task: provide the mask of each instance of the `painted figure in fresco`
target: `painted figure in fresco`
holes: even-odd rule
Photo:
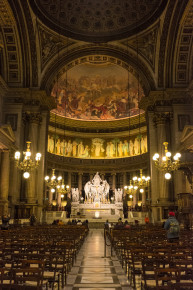
[[[48,140],[48,152],[53,153],[54,153],[54,140],[52,135]]]
[[[97,138],[96,138],[92,140],[93,146],[94,144],[94,149],[95,157],[99,157],[101,156],[101,152],[102,153],[105,151],[103,147],[103,144],[104,140]]]
[[[107,142],[106,151],[106,157],[110,157],[110,142]]]
[[[56,149],[55,147],[56,151],[56,154],[59,155],[60,155],[60,139],[59,137],[56,143]]]
[[[66,156],[67,154],[68,143],[67,140],[64,140],[64,146],[63,151],[63,155]]]
[[[129,150],[129,145],[127,140],[124,140],[123,147],[123,154],[124,156],[128,156]]]
[[[77,142],[74,140],[72,143],[72,156],[75,157],[77,156]]]
[[[134,146],[132,139],[131,141],[130,139],[129,144],[129,155],[132,156],[134,155],[133,145]]]
[[[142,154],[146,152],[145,149],[146,149],[145,146],[145,141],[142,135],[141,142],[141,152]]]
[[[63,139],[60,144],[60,155],[63,155],[64,147],[64,139]]]
[[[86,145],[84,151],[82,155],[82,158],[86,158],[90,157],[89,152],[89,147],[90,146]]]
[[[118,144],[118,153],[119,157],[123,157],[123,144],[121,140]]]
[[[84,153],[84,146],[82,141],[81,141],[78,146],[78,157],[82,157],[82,156]]]
[[[72,152],[72,145],[71,140],[69,140],[67,146],[67,156],[71,156]]]
[[[110,142],[110,146],[109,144],[110,148],[110,157],[114,157],[115,151],[115,147],[113,143],[114,142]]]
[[[134,145],[134,155],[138,155],[140,150],[138,149],[140,149],[139,146],[139,142],[138,138],[135,138]]]
[[[144,153],[148,152],[147,151],[147,135],[145,135],[144,138]]]
[[[115,189],[115,202],[122,202],[123,190],[119,188],[117,189],[119,190]]]

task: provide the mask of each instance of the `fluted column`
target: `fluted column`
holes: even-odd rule
[[[166,133],[167,127],[166,129],[166,124],[169,120],[170,118],[170,114],[166,112],[167,113],[163,112],[159,113],[156,113],[155,116],[155,122],[157,129],[157,144],[158,152],[160,156],[160,160],[164,154],[165,155],[164,147],[163,143],[167,141],[167,137]],[[166,180],[164,176],[165,174],[165,172],[159,171],[159,201],[164,204],[165,203],[167,203],[169,198],[169,181]]]
[[[46,148],[47,140],[47,127],[49,119],[48,118],[48,111],[45,111],[41,113],[41,121],[39,131],[38,144],[37,151],[34,153],[40,152],[42,155],[39,166],[37,170],[36,188],[37,196],[38,203],[41,208],[44,198],[43,194],[44,190],[44,186],[45,168],[45,158],[47,150]]]
[[[39,125],[41,121],[41,114],[38,112],[34,112],[36,113],[32,113],[28,114],[29,122],[29,140],[25,140],[27,141],[31,141],[31,148],[32,156],[33,160],[35,158],[35,154],[37,153],[39,137]],[[38,176],[37,172],[35,170],[31,172],[30,177],[28,180],[27,185],[27,202],[30,203],[36,203],[37,198],[36,185],[37,176]]]
[[[1,154],[1,179],[0,183],[1,185],[0,190],[1,188],[0,195],[0,202],[2,209],[3,213],[8,211],[8,201],[9,187],[9,183],[10,165],[10,160],[9,151],[7,150],[8,151],[3,151]]]

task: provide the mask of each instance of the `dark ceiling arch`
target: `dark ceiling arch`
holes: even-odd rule
[[[30,0],[30,4],[34,12],[42,22],[53,30],[63,35],[74,39],[97,43],[121,39],[128,37],[145,29],[155,22],[160,16],[164,10],[169,0],[142,0],[138,1],[134,0],[123,0],[119,1],[109,0],[102,1],[100,0],[96,1],[84,0],[85,1],[69,0],[64,1],[58,0],[53,1],[49,0]]]
[[[111,45],[100,44],[96,45],[87,45],[73,49],[73,50],[68,51],[68,54],[64,53],[62,56],[60,53],[60,58],[52,62],[50,66],[47,70],[42,79],[41,84],[41,89],[45,89],[49,95],[54,85],[54,79],[56,80],[57,75],[59,75],[65,71],[66,66],[67,70],[71,68],[70,63],[78,59],[80,59],[90,55],[96,55],[100,56],[102,55],[106,56],[111,57],[118,60],[117,64],[121,66],[121,62],[125,64],[124,67],[130,70],[135,76],[139,74],[139,79],[142,86],[147,96],[150,90],[155,90],[156,84],[151,72],[145,64],[140,61],[138,57],[134,53],[124,50],[120,50],[120,48],[115,47]],[[129,67],[133,69],[133,71],[129,69]]]

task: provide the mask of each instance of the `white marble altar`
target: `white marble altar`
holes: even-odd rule
[[[85,193],[85,199],[84,203],[81,203],[77,200],[77,196],[73,190],[72,197],[72,202],[71,215],[76,216],[78,212],[79,215],[88,218],[95,218],[96,210],[99,214],[99,218],[110,218],[110,216],[117,217],[122,217],[123,209],[122,197],[123,195],[123,190],[119,189],[115,191],[116,195],[115,196],[115,203],[110,203],[109,198],[109,192],[110,186],[106,180],[102,180],[98,172],[97,172],[92,180],[87,182],[84,187]]]

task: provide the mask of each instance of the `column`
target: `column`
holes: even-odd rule
[[[1,209],[0,209],[2,214],[8,211],[8,202],[9,186],[9,182],[10,164],[10,159],[9,152],[8,150],[1,152],[1,171],[0,195],[0,201]]]
[[[42,118],[39,130],[38,144],[37,148],[37,152],[34,153],[40,152],[42,155],[39,166],[36,172],[37,172],[36,187],[37,196],[36,198],[38,201],[38,205],[40,206],[40,210],[41,210],[42,204],[45,198],[45,196],[43,196],[44,191],[44,187],[45,167],[45,158],[47,151],[47,145],[46,147],[47,141],[47,129],[49,118],[48,111],[45,111],[41,113],[41,116]]]
[[[149,197],[152,201],[152,205],[156,205],[156,202],[159,197],[158,175],[158,170],[155,166],[152,160],[154,154],[158,151],[157,146],[157,138],[156,129],[154,121],[154,112],[149,111],[147,115],[148,121],[148,126],[149,136],[148,143],[148,147],[150,162],[150,167],[151,185],[151,196]]]
[[[51,191],[51,187],[49,190],[49,195],[48,200],[49,204],[52,204],[53,197],[53,193]]]
[[[68,184],[71,189],[71,172],[68,171]]]
[[[157,144],[158,152],[160,156],[160,160],[164,154],[165,155],[164,147],[163,143],[168,140],[166,134],[166,122],[168,122],[170,118],[170,116],[168,112],[160,112],[155,114],[155,121],[157,128]],[[169,194],[169,182],[171,181],[167,181],[165,178],[165,172],[163,172],[159,170],[159,199],[162,204],[164,204],[168,202]]]
[[[39,125],[41,121],[41,114],[38,112],[34,112],[36,113],[30,113],[29,120],[30,121],[29,128],[29,140],[25,140],[27,141],[31,141],[31,147],[32,159],[35,160],[35,156],[37,152],[38,146],[38,139],[42,139],[37,137],[39,137]],[[36,203],[37,198],[36,183],[37,177],[38,175],[35,169],[30,174],[30,178],[28,179],[27,186],[27,202],[32,204]]]
[[[61,206],[61,193],[59,192],[57,192],[57,205],[60,206]]]
[[[84,173],[80,172],[78,174],[78,185],[79,195],[81,198],[82,194],[82,178],[83,174]]]
[[[146,203],[146,192],[144,187],[144,192],[142,194],[142,205],[145,205]]]
[[[126,195],[124,187],[127,185],[128,185],[127,182],[126,178],[127,180],[126,176],[127,178],[126,172],[124,172],[123,175],[123,189],[124,197]]]
[[[115,192],[116,186],[116,173],[112,173],[112,188],[113,192]]]

